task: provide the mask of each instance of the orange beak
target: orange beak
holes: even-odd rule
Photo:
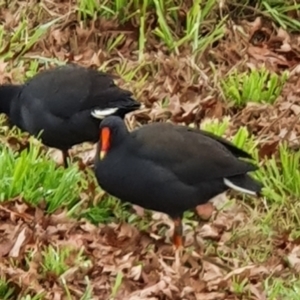
[[[108,127],[104,127],[101,131],[101,137],[100,135],[101,145],[100,156],[100,160],[103,160],[106,155],[108,150],[110,146],[110,129]]]

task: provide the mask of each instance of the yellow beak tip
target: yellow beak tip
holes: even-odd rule
[[[102,151],[104,150],[100,151],[100,160],[103,160],[106,155],[106,151]]]

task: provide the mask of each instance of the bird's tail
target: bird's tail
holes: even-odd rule
[[[130,96],[127,96],[117,101],[114,101],[111,105],[111,106],[104,109],[97,108],[95,109],[91,112],[92,116],[98,119],[103,119],[108,116],[112,115],[116,115],[122,118],[128,113],[132,111],[134,111],[140,108],[141,104]]]
[[[10,114],[10,105],[12,100],[16,97],[18,97],[18,95],[21,91],[23,87],[23,85],[4,84],[0,86],[0,97],[1,101],[0,106],[0,113]]]
[[[98,109],[94,109],[91,113],[92,116],[97,119],[101,119],[101,120],[108,116],[112,115],[118,111],[118,107],[113,107],[115,108]]]
[[[224,184],[228,187],[239,192],[240,192],[256,196],[260,196],[263,185],[259,182],[251,177],[247,174],[241,174],[243,175],[238,175],[226,178],[224,178]]]
[[[118,109],[116,113],[119,116],[123,118],[128,113],[136,110],[140,108],[141,108],[141,103],[136,100],[130,95],[128,95],[118,102]]]

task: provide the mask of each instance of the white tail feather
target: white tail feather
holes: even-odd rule
[[[256,195],[257,193],[251,190],[246,189],[238,186],[236,185],[226,178],[223,179],[225,185],[234,190],[235,190],[239,192],[246,193],[252,195]]]
[[[108,116],[113,114],[119,109],[117,108],[107,108],[105,109],[96,109],[91,112],[91,115],[96,118],[99,119],[103,119]]]

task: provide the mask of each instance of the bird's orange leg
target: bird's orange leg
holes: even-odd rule
[[[174,227],[173,242],[176,248],[177,249],[183,246],[184,240],[183,242],[182,231],[182,222],[180,217],[178,217],[172,220],[174,220]]]

